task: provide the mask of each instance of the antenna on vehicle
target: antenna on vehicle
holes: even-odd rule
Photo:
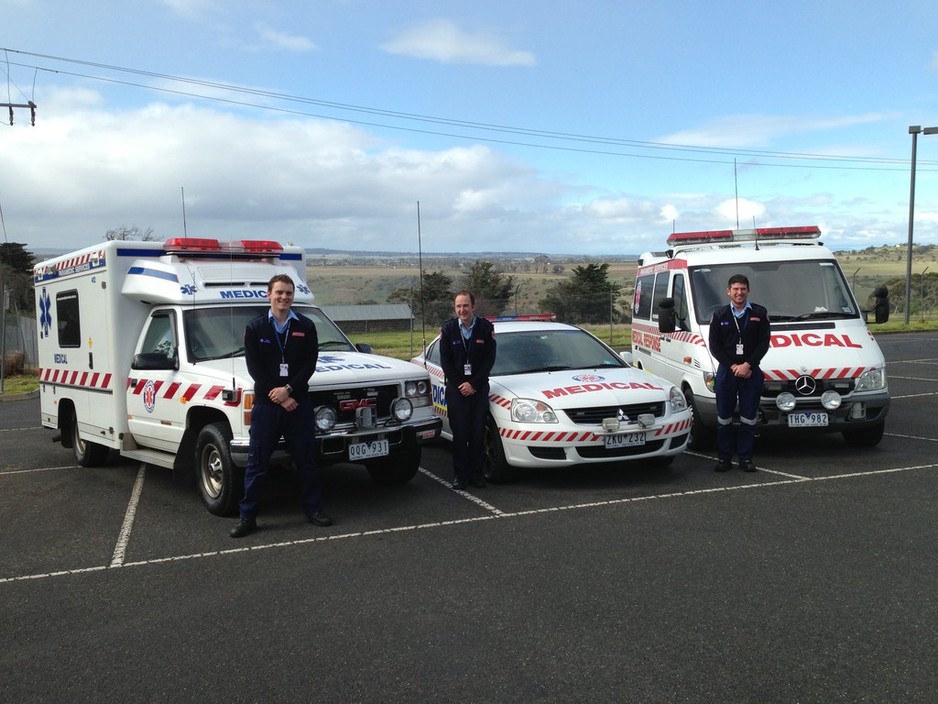
[[[423,284],[422,249],[422,240],[420,210],[420,204],[418,199],[416,212],[417,216],[418,244],[418,267],[419,287],[420,307],[421,325],[422,351],[425,357],[424,361],[426,367],[426,351],[425,314]]]
[[[185,204],[184,187],[181,187],[182,208],[183,220],[184,232],[184,236],[187,237],[187,230],[186,215]]]
[[[736,159],[734,157],[734,183],[735,195],[736,217],[736,228],[739,229],[739,205],[738,186],[737,163]]]

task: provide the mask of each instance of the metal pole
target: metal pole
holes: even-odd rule
[[[916,165],[917,138],[921,130],[921,126],[909,126],[909,132],[912,136],[910,191],[910,201],[907,248],[905,303],[904,322],[908,327],[910,320],[912,257],[915,189]]]

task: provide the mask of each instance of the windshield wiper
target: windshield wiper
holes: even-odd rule
[[[823,319],[840,318],[850,318],[855,317],[854,314],[835,311],[815,311],[817,312],[805,313],[793,318],[795,320]]]
[[[205,358],[199,361],[209,361],[214,360],[231,358],[239,356],[243,356],[245,353],[245,349],[242,345],[242,347],[227,353],[210,357]]]
[[[340,340],[327,340],[319,343],[318,347],[320,350],[327,349],[334,349],[339,348],[348,351],[349,347],[348,343]]]

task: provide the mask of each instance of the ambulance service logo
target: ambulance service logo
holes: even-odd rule
[[[579,374],[572,377],[572,380],[585,383],[594,382],[600,382],[605,380],[604,376],[593,374]]]
[[[51,308],[51,301],[47,290],[44,286],[39,298],[39,310],[40,308],[39,322],[42,339],[49,336],[52,323]]]
[[[148,380],[144,388],[142,396],[144,407],[147,413],[153,413],[155,406],[156,390],[155,385],[153,380]]]

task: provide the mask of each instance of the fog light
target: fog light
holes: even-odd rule
[[[647,428],[652,426],[655,422],[655,415],[648,413],[643,413],[638,416],[637,420],[639,425],[643,428]]]
[[[411,418],[413,411],[413,404],[408,398],[400,398],[391,403],[391,414],[394,419],[399,422],[405,422]]]
[[[776,397],[776,405],[780,410],[788,412],[794,409],[796,405],[796,400],[793,394],[789,392],[783,392]]]
[[[849,416],[851,420],[861,420],[866,418],[867,416],[865,407],[865,403],[857,402],[852,405]]]
[[[316,429],[323,432],[327,432],[332,430],[336,423],[337,418],[335,410],[328,406],[321,406],[315,410],[315,421]]]
[[[620,429],[620,423],[618,419],[614,417],[611,417],[602,419],[602,427],[604,431],[609,432],[614,432]]]
[[[828,390],[823,393],[821,397],[821,402],[823,407],[828,410],[834,410],[840,407],[842,400],[840,394],[832,390]]]

